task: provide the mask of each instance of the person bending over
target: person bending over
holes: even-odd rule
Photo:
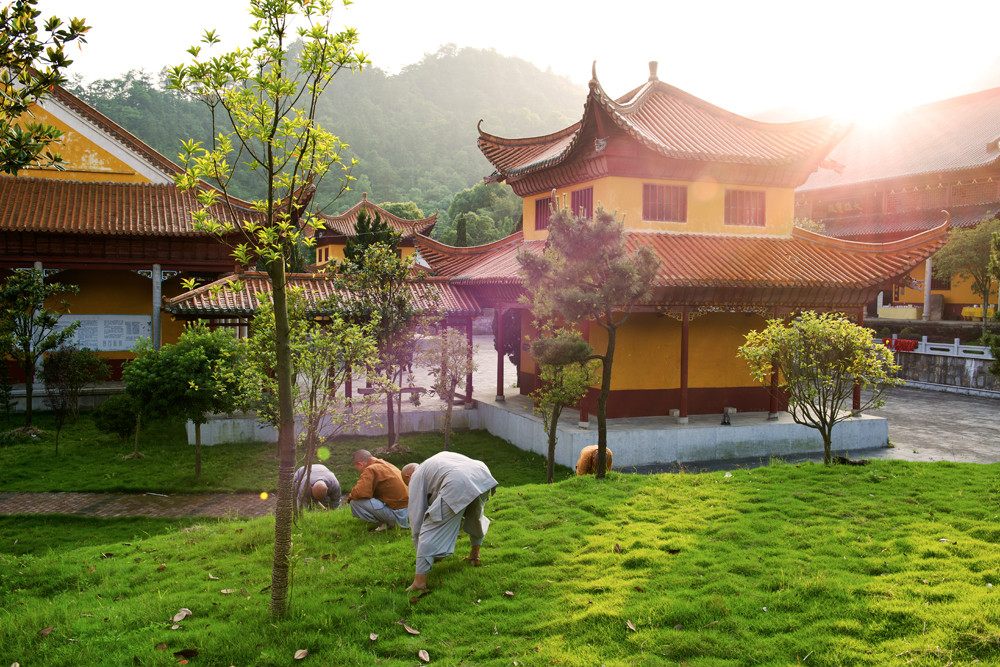
[[[590,445],[582,449],[577,463],[576,470],[577,476],[581,476],[596,473],[597,465],[598,445]],[[606,448],[606,472],[611,472],[613,456],[610,448]]]
[[[400,472],[393,464],[374,457],[368,450],[357,450],[353,458],[353,465],[360,473],[360,478],[348,496],[353,516],[369,523],[377,525],[377,530],[384,530],[388,527],[400,526],[404,528],[408,526],[408,491]]]
[[[410,494],[409,517],[411,533],[416,552],[415,578],[407,591],[426,590],[428,574],[434,562],[453,554],[460,528],[470,535],[470,554],[465,560],[478,567],[480,563],[480,549],[490,523],[483,513],[485,504],[498,484],[484,463],[453,452],[440,452],[417,466],[410,479]]]
[[[298,509],[315,503],[327,509],[335,509],[339,506],[341,498],[341,490],[339,482],[333,472],[321,464],[314,464],[309,467],[308,481],[306,477],[307,468],[303,466],[296,471],[294,478],[295,497]]]

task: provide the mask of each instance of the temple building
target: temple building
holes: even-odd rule
[[[889,243],[846,241],[794,227],[795,190],[821,165],[848,129],[828,119],[782,124],[762,123],[733,114],[658,80],[653,62],[648,81],[616,100],[610,97],[593,74],[581,119],[563,130],[541,137],[503,138],[480,130],[479,147],[496,169],[489,180],[506,181],[523,200],[523,231],[485,246],[457,249],[419,235],[415,245],[434,273],[469,291],[481,306],[496,308],[500,341],[514,322],[517,340],[507,348],[519,352],[518,390],[524,395],[534,390],[538,369],[530,356],[531,316],[520,299],[524,292],[516,255],[521,248],[540,253],[546,243],[548,218],[554,206],[566,206],[588,218],[599,205],[623,218],[630,246],[650,246],[662,261],[650,300],[637,306],[618,335],[608,417],[675,415],[685,422],[689,414],[721,413],[726,409],[775,413],[782,407],[752,379],[736,353],[748,331],[763,327],[767,318],[788,317],[806,309],[842,312],[857,322],[863,321],[864,306],[889,284],[913,270],[945,242],[947,224]],[[582,328],[593,346],[602,351],[607,334],[595,324]],[[596,409],[597,388],[592,389],[581,405],[581,418]],[[498,358],[497,398],[503,398],[505,381]]]
[[[362,201],[338,216],[318,215],[324,223],[323,229],[315,231],[316,247],[316,267],[323,267],[335,260],[342,260],[348,238],[355,236],[359,213],[363,211],[371,218],[378,216],[394,231],[400,234],[401,239],[398,247],[402,257],[410,257],[415,253],[414,238],[417,234],[429,234],[437,220],[437,214],[418,220],[408,220],[395,215],[368,201],[366,193],[362,193]]]
[[[227,248],[209,235],[192,229],[192,212],[201,208],[193,194],[177,190],[173,178],[181,169],[134,136],[59,86],[32,110],[37,120],[59,128],[64,134],[54,152],[63,154],[64,170],[32,168],[22,170],[17,177],[0,176],[0,280],[12,270],[41,269],[47,281],[79,286],[79,292],[68,296],[71,312],[62,321],[81,321],[75,343],[100,351],[118,369],[139,337],[149,337],[157,344],[175,341],[183,325],[161,317],[161,298],[182,292],[181,279],[190,276],[213,280],[235,267]],[[217,214],[237,222],[252,214],[247,203]]]
[[[917,106],[881,124],[855,126],[832,151],[828,159],[796,192],[795,217],[817,222],[826,234],[847,240],[869,242],[892,242],[935,228],[946,218],[942,211],[947,210],[954,228],[970,228],[1000,212],[1000,88],[989,90]],[[891,316],[893,312],[908,312],[930,319],[960,319],[983,300],[973,292],[967,277],[939,280],[930,275],[930,292],[925,291],[928,275],[923,263],[907,275],[885,287],[880,303],[873,302],[868,312]],[[993,288],[989,306],[996,307],[997,290]]]

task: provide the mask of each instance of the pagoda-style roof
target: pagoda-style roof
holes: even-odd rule
[[[799,305],[858,305],[888,282],[907,273],[945,244],[948,227],[947,223],[904,240],[884,244],[847,241],[796,228],[790,236],[758,236],[629,231],[627,243],[631,250],[642,245],[651,248],[662,262],[655,281],[654,302],[708,305],[729,303]],[[480,248],[452,248],[423,237],[417,237],[417,248],[439,276],[447,276],[456,285],[523,285],[516,256],[520,249],[542,253],[546,240],[522,242],[519,234]]]
[[[261,304],[270,300],[271,281],[265,272],[248,272],[240,274],[231,274],[165,301],[164,310],[178,317],[193,318],[221,318],[253,316]],[[418,311],[434,312],[453,317],[479,316],[481,310],[475,298],[460,287],[449,284],[446,279],[425,278],[408,283]],[[306,314],[314,317],[329,316],[334,311],[320,303],[339,293],[331,276],[324,274],[288,274],[287,279],[288,288],[301,289],[307,300]],[[234,287],[236,282],[242,283],[241,290]]]
[[[939,225],[944,214],[938,207],[905,212],[885,214],[867,214],[829,218],[824,220],[826,234],[837,238],[861,240],[884,240],[904,238],[932,229]],[[959,206],[948,206],[947,211],[950,216],[950,228],[972,228],[1000,212],[1000,203],[994,203]]]
[[[173,184],[149,184],[96,181],[91,182],[38,178],[0,176],[0,231],[76,234],[111,236],[176,236],[207,235],[193,228],[193,213],[201,209],[194,191],[182,191]],[[259,217],[246,202],[236,200],[233,209],[217,204],[212,211],[217,218],[237,225],[253,217]]]
[[[796,173],[799,184],[814,170],[848,129],[828,117],[793,123],[765,123],[733,114],[657,79],[655,63],[651,63],[649,81],[616,100],[604,91],[594,71],[582,119],[568,128],[545,136],[510,139],[489,134],[480,130],[479,147],[496,169],[497,180],[514,179],[562,165],[576,158],[583,159],[598,155],[603,149],[600,141],[617,130],[661,157],[681,161],[781,169]],[[586,142],[593,137],[597,142]]]
[[[437,213],[421,220],[409,220],[395,215],[372,203],[367,200],[367,193],[363,193],[361,201],[340,215],[335,216],[319,215],[320,219],[324,221],[324,229],[319,231],[316,235],[325,236],[338,236],[349,237],[355,235],[358,216],[363,209],[372,217],[378,215],[394,231],[400,234],[403,240],[410,240],[417,234],[427,234],[437,222]]]
[[[1000,87],[988,90],[935,102],[912,108],[877,126],[855,126],[830,154],[830,159],[838,164],[836,169],[821,169],[810,177],[799,191],[806,192],[828,188],[931,175],[996,166],[1000,163]]]

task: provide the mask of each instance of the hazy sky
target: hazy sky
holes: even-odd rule
[[[1000,0],[966,2],[865,0],[810,1],[650,0],[507,0],[503,2],[476,2],[468,0],[359,0],[335,15],[335,24],[358,27],[362,47],[376,66],[393,73],[447,43],[488,49],[525,59],[584,85],[589,80],[592,61],[597,60],[598,77],[607,92],[616,97],[647,80],[649,60],[658,60],[660,79],[739,114],[792,105],[801,109],[800,118],[828,113],[871,114],[973,91],[991,66],[1000,66]],[[246,0],[128,0],[38,0],[44,15],[84,16],[92,27],[87,43],[75,55],[74,71],[90,79],[114,77],[132,68],[156,72],[164,65],[185,62],[185,48],[197,42],[205,28],[217,28],[230,45],[246,43]]]

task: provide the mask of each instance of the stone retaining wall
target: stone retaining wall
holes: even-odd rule
[[[955,387],[977,392],[1000,392],[1000,381],[988,371],[993,360],[925,354],[914,352],[903,352],[896,355],[897,363],[901,366],[900,377],[915,384],[925,384]]]

